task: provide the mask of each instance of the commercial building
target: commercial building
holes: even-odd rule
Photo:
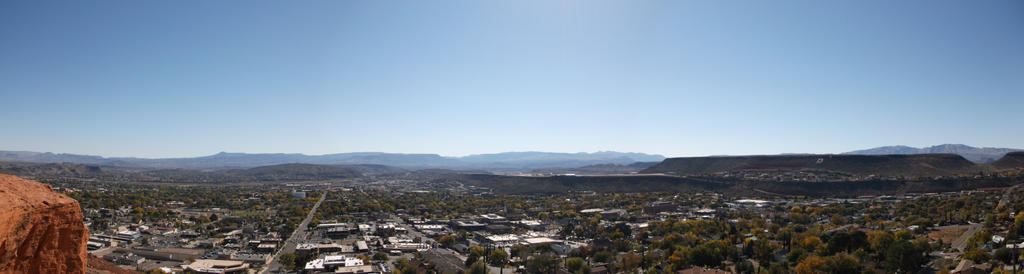
[[[185,272],[191,271],[196,273],[213,274],[247,273],[247,269],[249,268],[249,264],[241,261],[225,260],[197,260],[189,264],[184,266]]]
[[[333,255],[312,260],[306,263],[304,270],[309,271],[334,271],[340,268],[345,267],[363,266],[364,262],[360,259],[354,257],[350,257],[342,255]]]

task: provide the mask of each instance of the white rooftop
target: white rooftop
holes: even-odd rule
[[[487,236],[486,238],[491,241],[496,242],[497,242],[518,241],[519,239],[516,235],[510,234],[506,234],[502,235],[497,235]]]
[[[536,237],[534,238],[529,238],[522,240],[525,242],[531,245],[536,244],[551,243],[560,242],[557,240],[546,237]]]

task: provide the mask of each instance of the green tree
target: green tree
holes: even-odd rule
[[[753,257],[759,264],[764,265],[769,265],[774,259],[774,254],[777,249],[778,248],[766,239],[760,239],[752,242],[753,248]]]
[[[607,251],[599,251],[595,253],[594,257],[594,261],[598,262],[605,263],[611,262],[613,255],[611,252]]]
[[[440,238],[439,239],[438,241],[442,246],[447,247],[451,247],[455,245],[456,241],[455,237],[451,235],[445,235]]]
[[[566,260],[565,264],[568,271],[572,273],[576,273],[586,266],[585,261],[581,258],[577,257],[573,257]]]
[[[1007,265],[1014,264],[1016,255],[1015,257],[1014,251],[1008,248],[1003,247],[996,250],[994,254],[994,258],[1002,262]]]
[[[472,264],[467,272],[469,274],[487,274],[488,272],[486,266],[482,260],[478,260]]]
[[[485,256],[486,252],[487,252],[485,248],[482,247],[477,245],[472,247],[469,252],[471,256],[481,257]]]
[[[473,246],[470,251],[466,261],[465,262],[465,266],[470,266],[483,258],[485,255],[486,251],[487,250],[480,246]]]
[[[491,265],[496,267],[503,268],[508,262],[509,256],[505,250],[498,249],[491,252],[487,257],[487,262]]]
[[[806,258],[807,253],[804,249],[797,247],[795,247],[791,249],[791,251],[786,255],[785,259],[790,265],[794,265],[801,261],[805,256]]]
[[[972,261],[976,263],[982,263],[986,262],[991,259],[990,254],[984,250],[977,248],[970,248],[964,252],[964,258]]]
[[[1014,222],[1007,234],[1007,238],[1011,240],[1015,240],[1020,238],[1020,236],[1024,235],[1024,211],[1017,213]]]
[[[387,254],[383,252],[379,252],[379,251],[372,256],[372,260],[380,262],[381,261],[385,261],[389,258]]]
[[[908,241],[899,241],[890,245],[890,246],[885,253],[885,261],[890,271],[897,271],[906,273],[917,272],[927,260],[925,252],[928,250],[922,250],[921,245],[916,245]]]
[[[296,255],[293,253],[282,253],[280,257],[280,263],[287,269],[292,269],[295,267],[296,259]]]
[[[747,260],[743,260],[743,261],[736,263],[735,268],[736,272],[742,274],[747,274],[754,273],[755,269],[752,263],[751,263]]]
[[[526,265],[527,272],[532,273],[546,273],[553,272],[557,267],[557,258],[550,255],[544,254],[534,256],[527,260]]]
[[[411,262],[408,259],[404,258],[398,258],[395,263],[397,267],[397,268],[405,270],[404,269],[411,266]]]
[[[837,274],[852,274],[861,273],[861,265],[860,260],[853,256],[846,253],[839,253],[825,258],[825,268],[828,273]]]
[[[867,238],[871,249],[880,254],[883,254],[895,240],[895,236],[891,232],[887,231],[873,231],[868,233]]]

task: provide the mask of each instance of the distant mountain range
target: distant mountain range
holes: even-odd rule
[[[664,156],[655,154],[629,153],[608,151],[589,153],[511,152],[450,157],[433,154],[413,154],[365,152],[316,155],[273,153],[231,153],[223,152],[208,156],[185,158],[165,158],[103,157],[99,156],[27,151],[0,151],[0,161],[38,163],[69,163],[116,167],[152,169],[187,169],[204,170],[245,169],[255,167],[296,163],[322,165],[384,165],[411,170],[428,169],[473,170],[496,172],[525,172],[536,171],[556,173],[578,173],[585,174],[615,172],[627,173],[639,170],[664,160]],[[922,148],[903,146],[888,146],[848,152],[842,154],[865,155],[929,154],[957,154],[972,162],[987,164],[994,162],[1010,152],[1018,152],[1024,149],[1002,148],[981,148],[958,144],[946,144]],[[639,166],[630,166],[639,162],[647,162]]]
[[[922,148],[906,146],[886,146],[843,153],[843,154],[866,155],[884,155],[907,154],[956,154],[960,155],[966,159],[976,163],[990,163],[994,162],[1010,152],[1015,152],[1024,151],[1024,149],[1005,148],[975,147],[959,144],[945,144]]]
[[[316,155],[294,154],[258,154],[222,152],[214,155],[188,158],[166,158],[158,159],[119,157],[106,158],[101,156],[19,151],[0,151],[0,161],[40,163],[70,163],[122,167],[165,169],[232,169],[296,163],[324,165],[384,165],[412,169],[443,169],[503,171],[527,171],[540,168],[573,168],[591,165],[612,164],[626,165],[638,162],[660,162],[666,158],[661,155],[605,151],[592,153],[511,152],[472,155],[460,157],[448,157],[435,154],[407,154],[368,152]]]

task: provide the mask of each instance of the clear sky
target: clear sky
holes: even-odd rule
[[[569,152],[612,150],[683,156],[731,154],[832,153],[885,145],[926,146],[945,143],[1024,148],[1024,1],[471,1],[0,1],[0,150],[28,150],[116,156],[164,157],[209,155],[218,152],[281,152],[314,154],[372,151],[457,155],[527,150]]]

